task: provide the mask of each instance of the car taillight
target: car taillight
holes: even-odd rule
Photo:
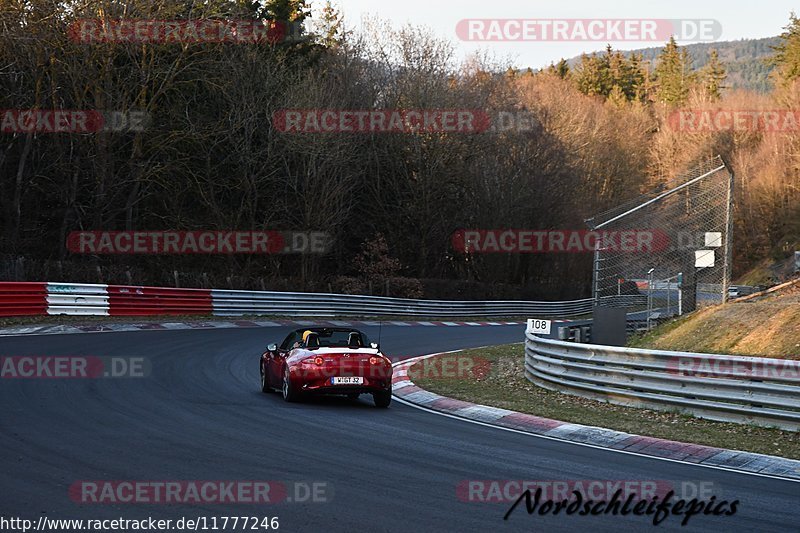
[[[322,358],[324,357],[318,356],[314,358],[314,363],[318,366],[322,366],[324,363],[324,359]]]
[[[375,365],[381,364],[383,359],[375,356],[371,356],[369,360],[370,364]]]

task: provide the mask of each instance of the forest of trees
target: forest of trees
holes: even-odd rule
[[[591,258],[574,254],[465,256],[452,251],[449,238],[458,228],[586,228],[582,220],[623,201],[718,153],[735,167],[737,182],[735,267],[739,274],[766,259],[787,255],[800,241],[800,133],[724,132],[691,134],[670,129],[665,119],[675,108],[798,109],[800,104],[800,22],[793,16],[770,57],[775,90],[767,94],[729,88],[725,60],[710,50],[708,60],[696,69],[685,49],[670,41],[654,62],[615,50],[584,56],[572,68],[565,60],[539,72],[520,72],[479,55],[459,64],[452,45],[417,27],[394,28],[376,19],[360,32],[350,31],[333,6],[312,15],[304,0],[270,0],[264,5],[240,1],[106,1],[0,0],[0,77],[2,109],[57,109],[144,110],[152,117],[146,131],[78,134],[0,133],[0,278],[173,285],[176,271],[183,286],[350,292],[452,298],[569,298],[589,295]],[[157,230],[161,229],[320,230],[331,234],[335,246],[326,255],[223,256],[75,256],[64,247],[67,235],[74,230]],[[481,109],[491,116],[500,111],[527,111],[534,119],[533,129],[475,134],[283,134],[272,123],[275,112],[285,109]],[[247,45],[224,43],[79,43],[68,36],[71,23],[83,19],[266,19],[305,24],[305,39]]]
[[[727,73],[726,86],[735,89],[745,89],[760,92],[768,92],[772,90],[771,73],[774,67],[766,60],[774,54],[773,47],[777,46],[781,40],[777,37],[756,39],[745,39],[734,41],[708,42],[688,44],[684,47],[692,61],[691,65],[695,69],[702,69],[709,60],[712,50],[716,51],[720,60],[724,62]],[[623,52],[626,56],[639,55],[642,61],[654,65],[665,47],[648,48]],[[568,61],[571,65],[580,58],[575,58]]]

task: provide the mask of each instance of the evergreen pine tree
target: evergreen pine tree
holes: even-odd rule
[[[570,71],[569,64],[563,57],[555,66],[555,72],[560,78],[565,78],[569,75]]]
[[[307,4],[307,0],[267,0],[264,5],[263,10],[263,17],[275,21],[283,23],[295,23],[300,27],[309,15],[309,9]]]
[[[629,100],[645,101],[647,93],[648,78],[649,74],[643,61],[641,54],[633,54],[625,67],[623,88]]]
[[[610,90],[608,79],[608,62],[604,60],[605,56],[599,57],[594,53],[590,56],[582,54],[580,62],[575,71],[578,89],[585,94],[590,95],[599,95],[606,96]]]
[[[720,92],[723,82],[727,75],[726,71],[722,63],[719,59],[717,49],[711,49],[708,62],[701,72],[701,76],[703,87],[707,95],[717,101],[721,96]]]
[[[776,67],[773,75],[778,85],[783,86],[787,85],[796,79],[800,78],[800,20],[793,12],[790,16],[790,24],[784,28],[784,32],[780,36],[781,41],[777,46],[773,47],[775,54],[768,62]]]
[[[330,0],[327,0],[325,7],[322,10],[321,21],[320,21],[322,29],[321,44],[328,48],[334,48],[341,45],[344,41],[344,31],[342,27],[342,21],[340,13],[333,7]]]
[[[609,94],[607,100],[610,104],[616,107],[622,107],[629,101],[623,89],[618,85],[614,85]]]
[[[680,49],[672,36],[659,56],[655,71],[655,78],[657,85],[656,96],[659,101],[668,105],[679,105],[685,102],[688,95],[689,87],[693,79],[690,69],[690,60],[685,49]]]

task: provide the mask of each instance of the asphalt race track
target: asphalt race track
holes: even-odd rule
[[[455,420],[394,402],[388,410],[375,409],[369,396],[355,402],[344,399],[323,399],[301,404],[286,404],[278,395],[259,392],[258,357],[266,344],[283,339],[287,328],[246,329],[83,334],[0,338],[0,355],[60,355],[145,356],[153,364],[151,377],[135,379],[5,379],[0,382],[0,516],[37,519],[43,514],[51,518],[160,518],[242,516],[278,516],[284,532],[471,531],[635,531],[653,529],[650,517],[527,516],[522,504],[506,522],[502,521],[509,504],[462,502],[455,489],[464,480],[688,480],[713,484],[718,499],[741,501],[735,517],[696,516],[682,529],[678,518],[668,518],[658,529],[690,531],[797,531],[800,515],[800,484],[618,453],[538,438]],[[295,502],[270,505],[79,505],[68,497],[68,487],[78,480],[273,480],[285,482],[324,482],[331,499],[326,503]],[[523,326],[473,327],[383,327],[381,346],[388,355],[412,356],[446,350],[522,341]],[[377,328],[367,328],[368,335],[377,338]]]

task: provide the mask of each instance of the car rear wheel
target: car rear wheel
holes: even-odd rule
[[[269,384],[267,375],[264,366],[260,362],[260,371],[261,385],[261,389],[263,393],[268,393],[273,392]]]
[[[283,399],[288,402],[296,402],[300,400],[300,393],[296,391],[289,377],[289,370],[288,365],[284,372],[282,387],[282,391]]]
[[[389,407],[392,398],[391,391],[382,391],[373,393],[373,399],[376,406],[380,408],[385,408]]]

